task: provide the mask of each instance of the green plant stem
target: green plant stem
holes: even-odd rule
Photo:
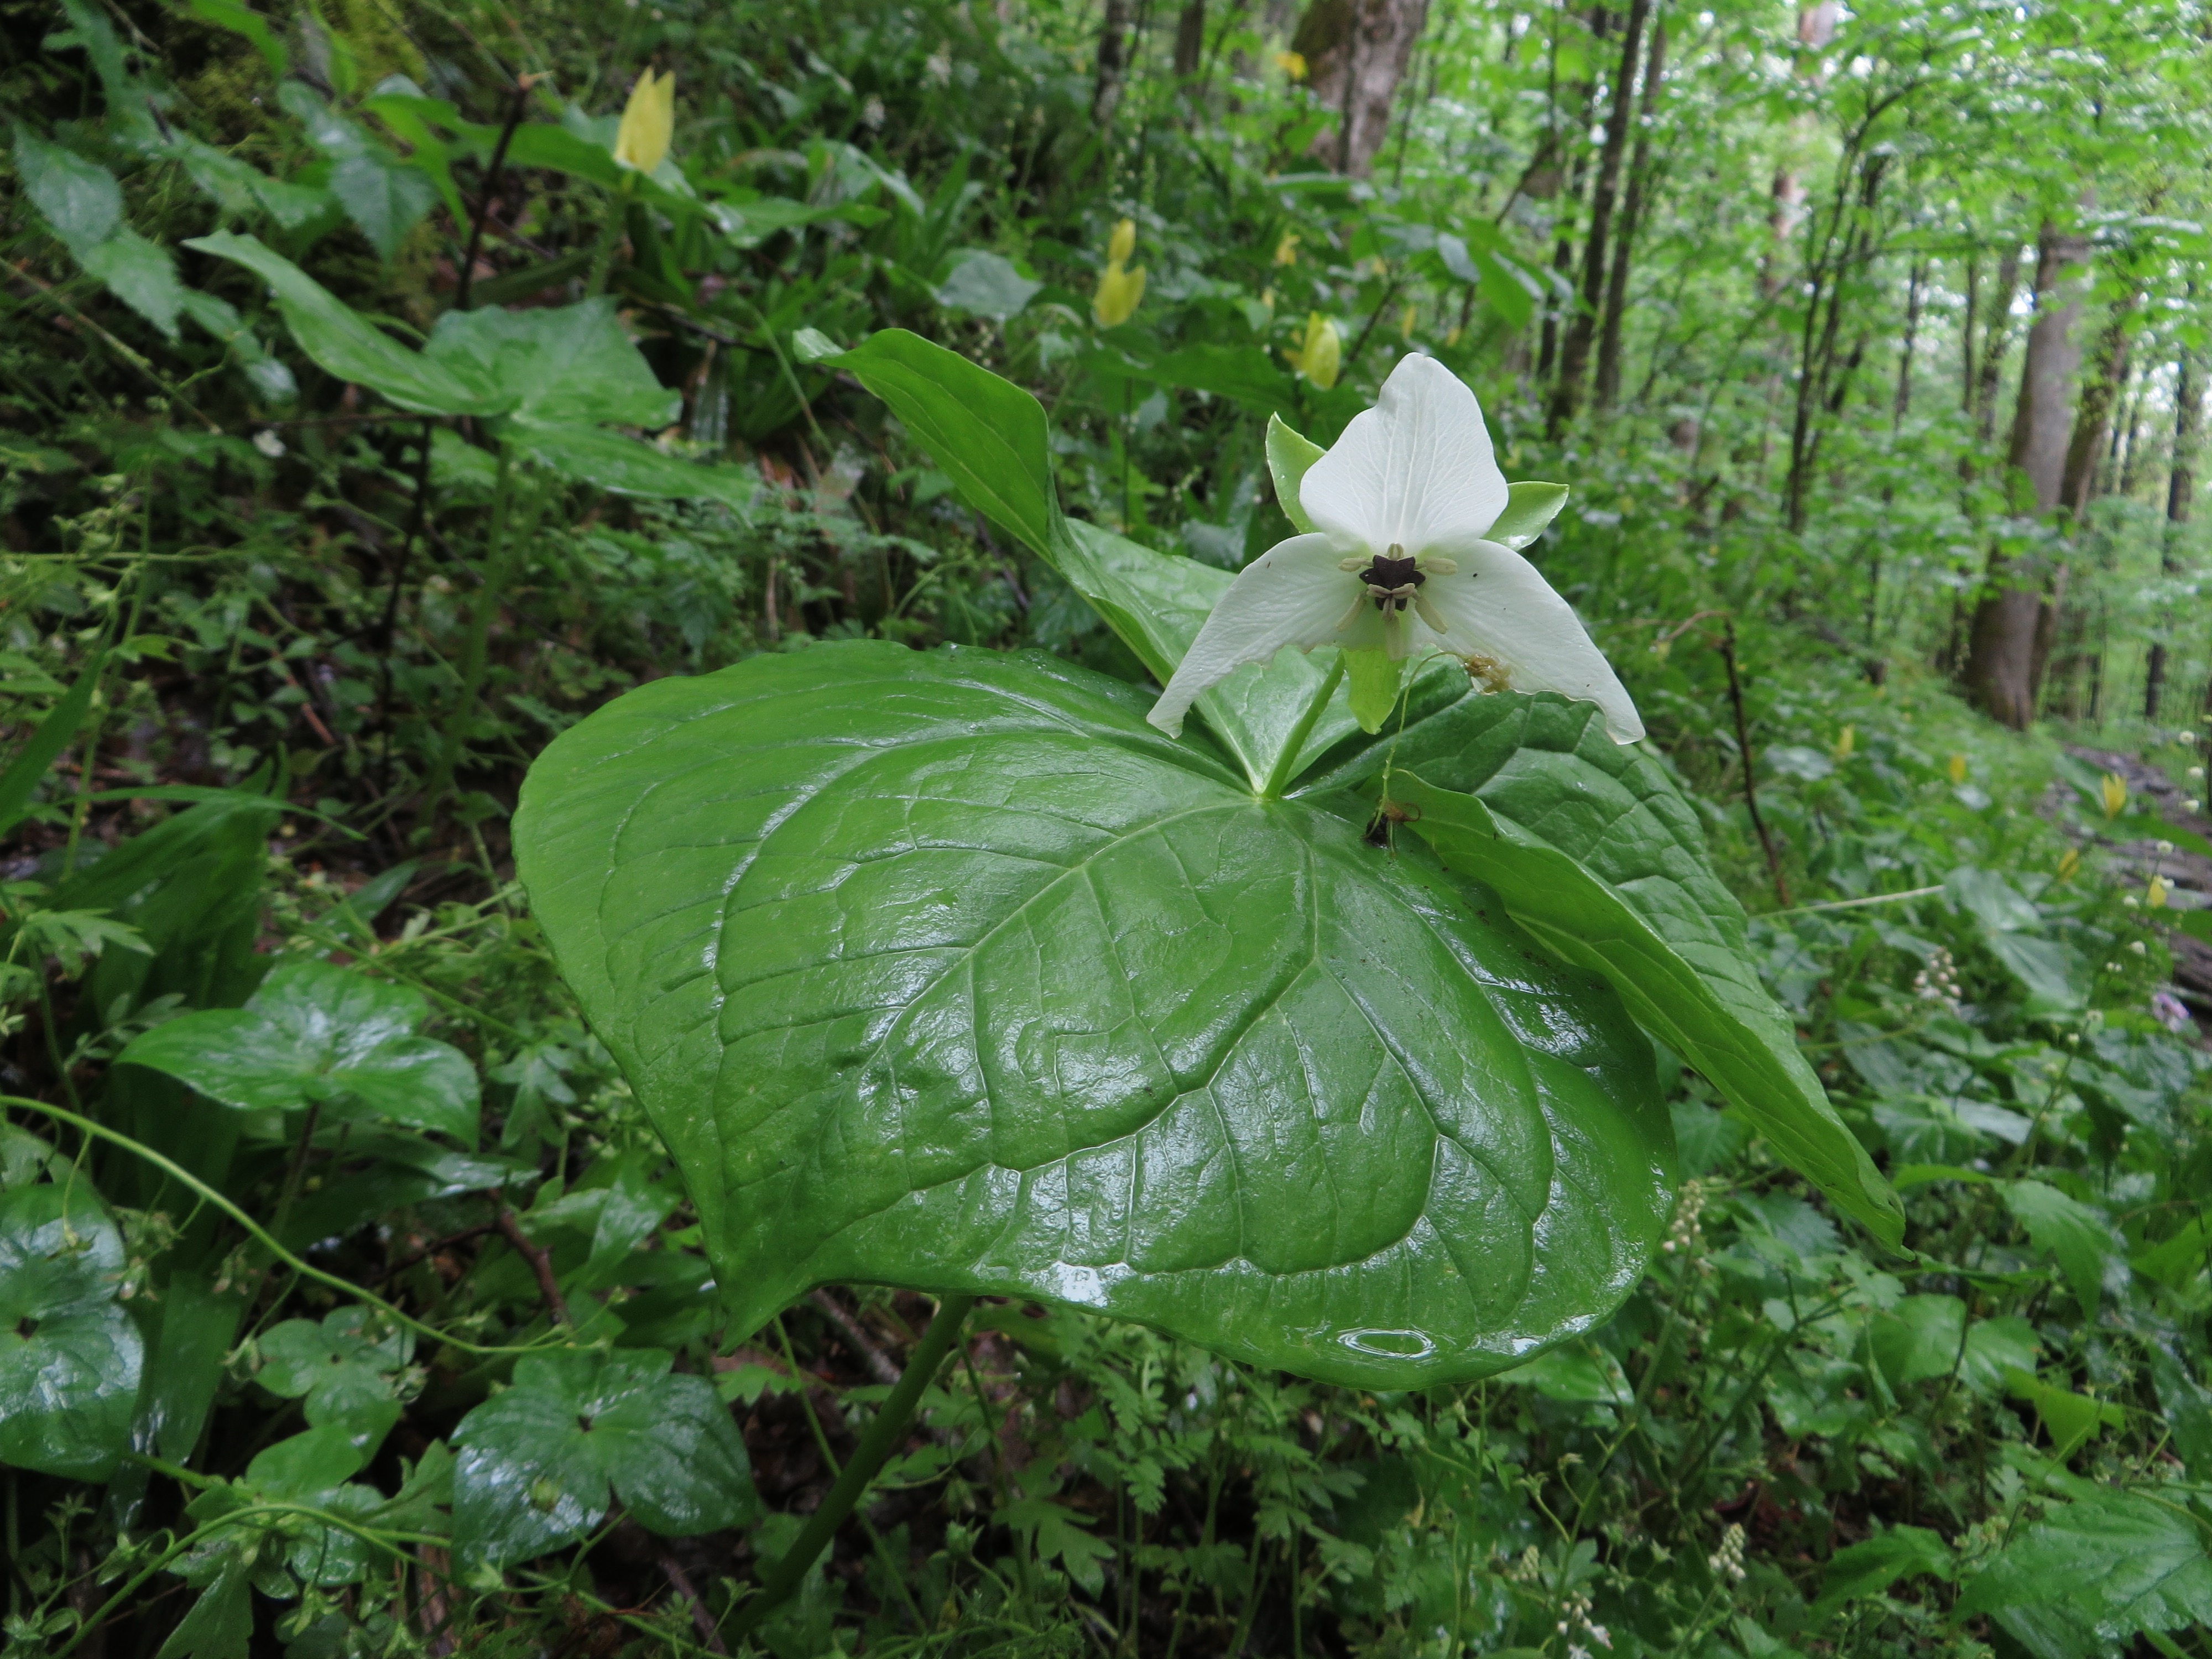
[[[609,278],[614,251],[622,236],[631,194],[631,177],[626,173],[611,202],[599,238],[594,245],[585,289],[586,298],[596,298],[604,293]]]
[[[1264,799],[1278,799],[1296,776],[1297,762],[1316,721],[1330,701],[1346,673],[1344,656],[1340,650],[1323,682],[1291,733],[1261,792]]]
[[[73,1111],[27,1097],[0,1094],[0,1106],[35,1111],[76,1127],[87,1136],[104,1139],[145,1160],[228,1216],[276,1259],[299,1273],[381,1310],[411,1330],[463,1352],[490,1356],[536,1352],[567,1344],[478,1345],[454,1336],[410,1316],[394,1304],[340,1276],[317,1268],[289,1250],[240,1206],[171,1158],[137,1140]]]
[[[498,466],[488,543],[460,669],[461,686],[445,733],[441,754],[425,797],[425,813],[434,811],[436,804],[450,787],[465,743],[468,724],[475,712],[486,671],[489,631],[506,587],[507,529],[512,510],[514,471],[511,446],[503,441],[500,444]]]
[[[797,1590],[803,1578],[866,1493],[867,1486],[910,1425],[922,1395],[963,1328],[975,1298],[971,1294],[945,1297],[928,1329],[909,1360],[902,1376],[860,1438],[851,1458],[793,1547],[765,1573],[757,1593],[732,1615],[731,1638],[748,1635]]]

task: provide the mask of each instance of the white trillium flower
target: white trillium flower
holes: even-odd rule
[[[1485,536],[1507,507],[1510,495],[1475,396],[1449,369],[1427,356],[1407,355],[1391,373],[1375,406],[1353,418],[1338,442],[1306,471],[1298,499],[1315,531],[1282,541],[1246,567],[1214,608],[1147,719],[1176,736],[1193,701],[1243,665],[1269,661],[1281,647],[1382,652],[1397,660],[1434,648],[1462,659],[1480,683],[1523,691],[1548,690],[1600,706],[1609,733],[1620,744],[1640,740],[1645,730],[1627,693],[1568,605],[1524,557]]]

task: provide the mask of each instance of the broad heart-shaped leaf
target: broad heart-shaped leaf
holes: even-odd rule
[[[463,377],[479,380],[489,388],[498,408],[524,425],[570,427],[602,423],[647,427],[665,425],[681,410],[681,394],[662,387],[617,317],[613,300],[603,297],[556,309],[449,311],[437,322],[423,355]]]
[[[143,1370],[143,1343],[137,1328],[116,1300],[125,1255],[120,1236],[85,1184],[24,1185],[0,1193],[0,1463],[76,1479],[105,1480],[127,1448]]]
[[[1895,1246],[1902,1237],[1902,1208],[1799,1053],[1791,1027],[1759,982],[1746,953],[1743,912],[1705,864],[1698,823],[1656,762],[1607,738],[1595,707],[1550,696],[1463,696],[1433,716],[1410,721],[1395,747],[1389,797],[1448,865],[1494,888],[1509,913],[1565,960],[1605,975],[1644,1025],[1705,1074],[1788,1161],[1884,1242]],[[1308,786],[1314,790],[1364,781],[1371,790],[1387,749],[1378,746]]]
[[[337,1116],[362,1113],[451,1135],[473,1146],[477,1127],[480,1095],[475,1069],[466,1056],[447,1043],[411,1035],[428,1012],[421,994],[319,961],[297,959],[273,968],[243,1009],[204,1010],[168,1020],[133,1040],[118,1059],[169,1073],[211,1098],[245,1110],[293,1111],[321,1103]]]
[[[750,1329],[813,1283],[854,1279],[1038,1297],[1146,1322],[1237,1357],[1332,1380],[1394,1387],[1486,1374],[1605,1316],[1638,1279],[1672,1206],[1672,1135],[1644,1040],[1601,983],[1562,969],[1414,844],[1394,856],[1366,843],[1359,823],[1304,801],[1267,801],[1203,753],[1145,725],[1143,693],[1048,659],[851,641],[642,687],[559,737],[531,771],[515,825],[521,872],[562,967],[668,1144],[685,1178],[739,1329]]]
[[[454,1473],[454,1530],[463,1557],[497,1565],[529,1559],[590,1530],[607,1513],[610,1487],[641,1525],[665,1535],[688,1535],[738,1525],[756,1517],[759,1509],[743,1441],[726,1407],[704,1378],[670,1373],[673,1356],[658,1349],[557,1352],[520,1360],[512,1387],[471,1411],[453,1434],[461,1451]]]

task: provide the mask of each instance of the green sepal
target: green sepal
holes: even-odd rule
[[[1294,526],[1301,532],[1313,532],[1315,526],[1303,507],[1299,492],[1304,475],[1326,452],[1284,422],[1279,415],[1270,415],[1264,447],[1279,505]]]
[[[1351,711],[1364,732],[1371,736],[1379,733],[1398,702],[1404,663],[1384,651],[1346,649],[1341,653],[1346,665]]]

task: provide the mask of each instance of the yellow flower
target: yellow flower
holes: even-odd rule
[[[1292,82],[1303,82],[1309,73],[1307,62],[1303,55],[1294,51],[1285,51],[1277,54],[1276,62]]]
[[[2057,879],[2062,882],[2069,882],[2077,872],[2081,866],[2081,857],[2079,848],[2069,848],[2061,858],[2057,872]]]
[[[1838,763],[1847,760],[1854,754],[1856,744],[1855,726],[1847,724],[1842,729],[1832,748],[1832,757]]]
[[[1455,325],[1448,331],[1444,343],[1446,349],[1455,348],[1459,344],[1464,331],[1461,326]]]
[[[1110,262],[1102,275],[1094,300],[1094,317],[1101,326],[1115,327],[1127,321],[1139,307],[1146,286],[1146,270],[1142,266],[1127,271],[1119,261]]]
[[[1297,248],[1300,240],[1298,234],[1293,231],[1286,231],[1280,240],[1273,256],[1273,263],[1278,265],[1288,266],[1296,264]]]
[[[1322,391],[1332,388],[1338,379],[1341,360],[1341,337],[1334,324],[1316,313],[1310,313],[1305,335],[1300,351],[1286,354],[1294,368]]]
[[[673,72],[657,77],[648,68],[635,84],[621,120],[613,154],[618,164],[648,174],[656,170],[667,154],[673,134]]]
[[[1134,252],[1136,242],[1136,228],[1133,219],[1125,217],[1119,221],[1110,235],[1108,254],[1109,267],[1125,265]]]
[[[2148,888],[2145,901],[2148,907],[2154,909],[2166,907],[2168,902],[2168,884],[2161,875],[2154,874],[2150,878]]]
[[[1418,305],[1409,302],[1403,307],[1401,319],[1401,338],[1410,341],[1413,336],[1418,318]]]
[[[1261,303],[1271,314],[1275,307],[1275,300],[1274,290],[1270,287],[1264,290],[1261,297]]]
[[[2103,778],[2101,787],[2101,799],[2107,817],[2117,817],[2126,805],[2129,793],[2125,781],[2117,775],[2107,773]]]
[[[1961,752],[1954,752],[1948,758],[1947,769],[1949,779],[1955,785],[1961,785],[1966,782],[1968,772],[1967,757]]]

